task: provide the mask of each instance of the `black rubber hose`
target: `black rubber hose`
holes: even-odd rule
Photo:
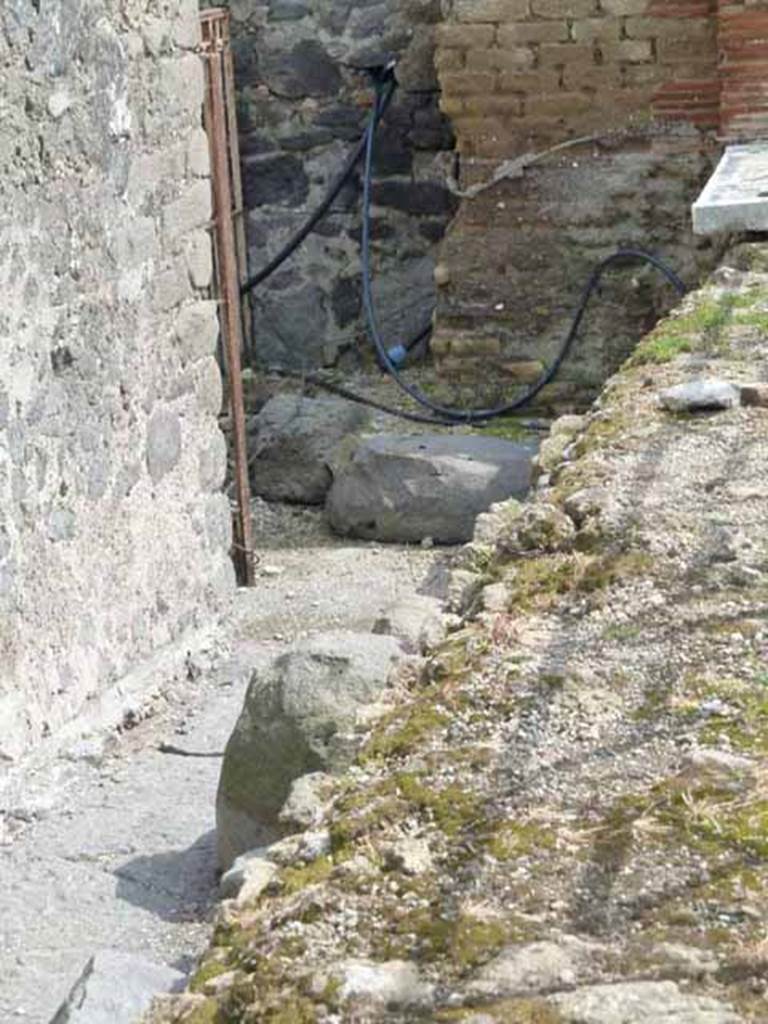
[[[326,213],[350,177],[361,157],[365,155],[363,210],[363,297],[369,333],[382,366],[405,392],[433,414],[427,415],[399,410],[357,394],[316,374],[294,374],[281,370],[285,376],[295,376],[347,399],[411,421],[442,426],[451,426],[462,422],[480,424],[491,419],[512,413],[524,406],[551,381],[573,345],[589,301],[605,270],[615,262],[632,260],[646,262],[656,267],[682,295],[687,290],[679,277],[657,257],[645,251],[630,249],[620,250],[601,261],[593,271],[584,290],[569,331],[552,364],[533,385],[514,401],[486,409],[464,410],[442,406],[432,402],[423,392],[404,381],[391,359],[383,342],[373,303],[370,258],[370,207],[375,130],[391,102],[397,84],[390,67],[377,82],[375,102],[366,130],[360,142],[350,154],[326,196],[310,217],[269,263],[248,278],[241,288],[241,294],[247,293],[268,277],[286,261],[310,233]],[[409,351],[431,332],[431,324],[402,346]]]
[[[507,415],[528,403],[545,385],[551,381],[570,350],[575,340],[588,303],[604,272],[612,263],[623,260],[636,259],[647,262],[659,269],[682,296],[687,290],[681,279],[657,257],[644,251],[627,249],[618,251],[601,261],[593,271],[585,288],[567,336],[553,363],[538,380],[524,394],[514,401],[490,410],[469,410],[469,421],[466,414],[457,410],[451,416],[429,415],[406,411],[391,407],[330,381],[318,374],[280,369],[272,369],[271,374],[301,380],[351,401],[412,422],[441,426],[453,427],[467,421],[480,426],[492,419]],[[540,429],[536,423],[521,422],[520,426],[529,429]],[[403,384],[396,372],[391,374],[402,388]],[[426,336],[431,328],[427,327],[418,340]],[[437,410],[443,408],[429,403],[428,407]],[[405,389],[410,395],[418,390]]]
[[[688,291],[677,274],[658,257],[642,250],[622,249],[600,261],[591,274],[583,292],[569,331],[553,362],[537,380],[516,399],[493,407],[464,410],[444,406],[432,401],[418,388],[404,380],[398,369],[390,358],[379,328],[372,292],[371,253],[371,220],[370,213],[375,132],[378,121],[376,114],[379,104],[388,93],[381,83],[377,83],[377,99],[366,132],[363,190],[362,267],[363,300],[369,335],[382,365],[404,392],[441,419],[454,423],[479,423],[513,413],[527,404],[553,379],[572,347],[592,295],[606,269],[616,262],[639,261],[648,263],[660,271],[681,295]]]
[[[348,156],[340,172],[325,197],[304,224],[288,241],[269,263],[253,274],[241,286],[241,294],[246,294],[271,275],[286,261],[308,236],[327,212],[351,176],[355,167],[364,155],[366,149],[367,135],[366,131],[355,148]],[[377,89],[375,102],[370,121],[374,131],[387,110],[395,91],[396,83],[393,77],[387,84],[386,90]]]
[[[330,381],[316,373],[295,371],[274,368],[267,372],[273,375],[294,379],[313,385],[345,399],[374,409],[393,416],[413,422],[438,426],[453,427],[457,425],[455,421],[437,418],[436,416],[407,411],[388,406],[369,397],[357,393],[343,386]]]

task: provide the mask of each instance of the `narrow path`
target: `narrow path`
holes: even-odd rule
[[[23,790],[0,806],[0,1021],[47,1024],[91,954],[104,947],[138,954],[188,970],[205,945],[209,929],[207,922],[215,892],[214,841],[214,804],[220,760],[160,753],[162,741],[193,751],[222,751],[240,709],[250,671],[298,636],[333,628],[370,629],[378,611],[398,596],[417,590],[441,555],[419,549],[332,541],[320,524],[319,513],[262,506],[257,511],[262,557],[257,588],[238,594],[235,628],[237,643],[232,662],[206,677],[192,680],[157,712],[120,737],[111,737],[102,756],[86,747],[75,759],[60,758],[25,778]]]

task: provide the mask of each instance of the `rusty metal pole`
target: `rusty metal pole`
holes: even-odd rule
[[[241,374],[242,335],[241,330],[240,284],[233,216],[232,172],[227,132],[227,113],[225,101],[225,50],[229,44],[229,12],[225,9],[217,8],[206,11],[201,18],[202,32],[202,49],[207,69],[205,115],[211,158],[214,224],[217,260],[217,278],[225,358],[229,380],[237,512],[235,527],[234,560],[240,583],[250,587],[254,582],[254,560],[244,403]]]
[[[231,45],[226,45],[223,52],[225,100],[228,117],[227,121],[232,187],[233,213],[235,228],[239,277],[239,284],[243,285],[247,277],[247,252],[243,198],[242,179],[240,164],[236,106],[236,98],[233,63]],[[253,324],[250,312],[250,299],[241,300],[241,309],[245,359],[250,365],[254,354]]]

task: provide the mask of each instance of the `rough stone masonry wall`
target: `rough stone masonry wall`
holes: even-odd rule
[[[5,0],[0,13],[0,468],[0,759],[15,756],[90,707],[95,711],[114,683],[139,678],[142,669],[169,667],[210,635],[233,587],[228,501],[221,492],[226,448],[215,421],[221,405],[221,380],[213,354],[217,335],[216,309],[207,295],[211,277],[210,241],[204,227],[210,216],[209,158],[201,120],[204,75],[198,54],[198,11],[194,0]]]
[[[451,118],[456,134],[464,186],[487,180],[502,160],[536,153],[583,136],[592,141],[556,153],[462,205],[443,246],[438,331],[432,345],[446,374],[478,377],[478,369],[495,360],[501,375],[526,377],[538,370],[532,361],[552,359],[593,265],[620,246],[643,247],[659,253],[692,285],[714,257],[708,243],[691,235],[689,207],[711,170],[719,112],[716,0],[451,0],[438,31],[437,63],[442,91],[441,109]],[[607,277],[600,297],[591,305],[576,352],[543,398],[565,405],[580,404],[593,393],[673,296],[652,271],[634,269]]]
[[[345,0],[232,0],[231,11],[250,269],[259,269],[279,249],[321,199],[364,129],[372,94],[365,68],[397,56],[400,87],[378,138],[374,203],[374,237],[377,301],[387,336],[397,344],[428,325],[435,301],[432,251],[456,205],[446,186],[441,155],[454,147],[450,124],[438,109],[438,88],[433,59],[434,26],[440,17],[440,0],[377,0],[356,5]],[[311,237],[284,267],[253,294],[253,316],[256,353],[260,364],[299,367],[329,364],[361,338],[360,239],[360,179],[358,174]]]

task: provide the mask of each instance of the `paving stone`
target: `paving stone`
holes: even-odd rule
[[[180,972],[137,956],[113,951],[100,951],[90,959],[69,995],[52,1020],[50,1024],[134,1024],[149,1007],[154,996],[181,987],[186,977]]]
[[[693,227],[695,234],[747,231],[765,231],[768,227],[768,203],[765,192],[765,179],[768,172],[768,149],[763,142],[753,144],[728,146],[717,167],[692,209]]]

